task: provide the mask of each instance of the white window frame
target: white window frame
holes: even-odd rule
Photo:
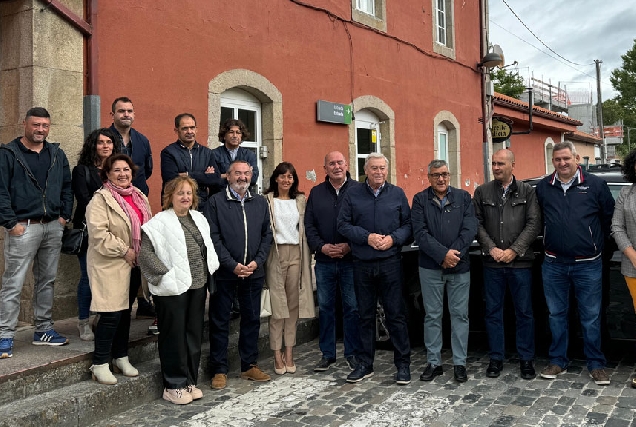
[[[375,152],[380,152],[381,143],[380,124],[379,118],[371,111],[363,109],[355,112],[355,150],[356,154],[355,161],[353,168],[354,173],[353,176],[355,180],[358,180],[359,176],[363,171],[358,171],[358,164],[360,159],[365,160],[369,153],[359,153],[358,145],[357,130],[360,129],[368,129],[375,132],[376,135]],[[352,169],[352,165],[350,165],[350,169]]]
[[[445,0],[436,0],[436,6],[435,10],[436,16],[436,42],[444,46],[448,45],[447,44],[447,17],[446,4]],[[442,6],[440,9],[440,4]],[[439,35],[442,34],[442,37]]]
[[[446,126],[442,124],[438,124],[437,141],[438,148],[437,153],[437,159],[444,160],[449,163],[449,132]],[[442,147],[442,139],[444,139],[444,144]]]
[[[259,100],[247,92],[237,88],[233,88],[226,91],[221,94],[221,108],[233,108],[233,118],[238,120],[238,110],[245,110],[255,112],[256,136],[254,141],[243,141],[241,144],[242,147],[255,149],[259,171],[259,175],[257,181],[258,192],[261,193],[263,188],[262,184],[263,180],[263,171],[262,160],[260,156],[260,148],[262,145],[262,132],[261,119],[262,109]]]
[[[356,0],[356,9],[364,13],[374,16],[376,15],[375,10],[375,0]]]

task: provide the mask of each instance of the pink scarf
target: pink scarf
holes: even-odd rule
[[[131,223],[131,230],[133,243],[132,247],[137,257],[139,253],[141,241],[141,226],[150,220],[151,216],[151,212],[146,202],[137,189],[133,186],[126,188],[122,188],[115,185],[108,181],[104,181],[104,187],[108,189],[119,205],[127,215]],[[139,216],[128,202],[126,202],[122,196],[132,196],[132,199],[137,208],[141,211],[143,219],[140,223]]]

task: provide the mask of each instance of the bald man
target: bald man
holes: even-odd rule
[[[494,180],[478,187],[475,192],[473,201],[479,224],[477,237],[482,250],[484,269],[484,293],[486,308],[485,320],[490,350],[490,362],[486,372],[488,377],[495,378],[502,372],[505,351],[503,313],[503,309],[506,286],[510,289],[516,315],[516,343],[520,361],[520,374],[523,379],[529,380],[536,377],[533,361],[535,353],[534,330],[534,321],[532,305],[532,267],[534,256],[531,246],[540,231],[541,223],[541,214],[535,191],[529,184],[515,180],[514,176],[515,158],[513,152],[504,148],[493,154],[491,166]]]

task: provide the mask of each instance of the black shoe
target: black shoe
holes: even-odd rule
[[[240,317],[240,304],[237,296],[235,296],[232,305],[230,319],[235,319]]]
[[[331,359],[324,357],[321,358],[321,359],[315,367],[314,370],[316,372],[320,372],[327,371],[332,364],[336,362],[336,359]]]
[[[350,356],[346,358],[348,365],[351,370],[355,370],[358,366],[360,363],[355,356]]]
[[[410,383],[411,381],[410,367],[408,366],[399,366],[395,378],[396,384],[401,385],[406,385]]]
[[[466,367],[462,365],[455,365],[454,368],[454,376],[455,380],[461,383],[462,382],[466,382],[468,378],[467,375],[466,371]]]
[[[526,361],[522,361],[524,360],[520,361],[520,369],[521,377],[524,379],[530,380],[536,378],[536,374],[535,370],[533,366],[533,361],[530,360]]]
[[[433,365],[429,363],[430,364],[427,364],[423,372],[420,376],[420,380],[423,381],[429,381],[433,380],[436,376],[439,376],[443,374],[443,369],[441,365]]]
[[[501,372],[503,368],[503,362],[504,361],[491,359],[488,367],[486,371],[486,373],[487,377],[491,378],[495,378],[499,377]]]
[[[374,371],[372,366],[368,367],[360,363],[356,369],[348,375],[346,381],[350,383],[356,383],[361,381],[374,375]]]
[[[152,304],[145,299],[141,297],[137,299],[138,305],[136,313],[136,319],[153,319],[156,317],[156,313]]]

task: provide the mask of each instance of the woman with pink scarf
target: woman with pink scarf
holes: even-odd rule
[[[132,303],[136,297],[141,278],[137,260],[141,244],[141,226],[151,219],[151,211],[148,201],[143,193],[131,184],[137,168],[131,159],[123,154],[115,154],[105,161],[100,172],[104,183],[102,188],[96,191],[86,210],[86,219],[89,236],[87,259],[87,269],[92,294],[91,311],[99,313],[99,320],[95,328],[94,354],[91,369],[93,379],[103,384],[117,384],[117,379],[110,370],[109,363],[112,355],[113,371],[129,377],[138,376],[138,371],[128,361],[128,345]]]

